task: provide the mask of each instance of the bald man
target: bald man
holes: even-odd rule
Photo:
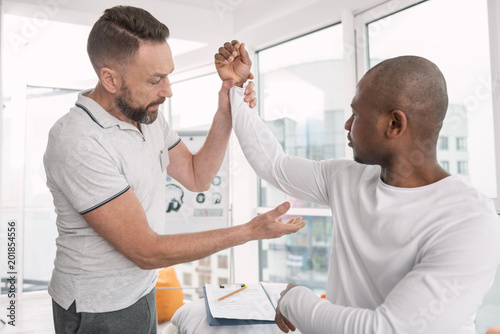
[[[352,115],[345,123],[349,145],[354,151],[354,160],[335,159],[318,162],[285,155],[275,138],[258,116],[243,103],[244,91],[239,88],[231,88],[233,127],[246,157],[258,175],[291,196],[331,207],[333,216],[333,238],[325,300],[321,299],[308,288],[291,284],[283,291],[276,313],[276,323],[284,333],[297,328],[303,333],[466,333],[475,334],[474,316],[484,296],[491,286],[500,259],[499,222],[492,202],[458,177],[451,175],[441,168],[436,158],[436,143],[446,113],[448,101],[445,79],[435,64],[423,58],[411,55],[386,60],[373,68],[359,81],[352,103]],[[215,62],[229,61],[225,52],[219,52]],[[244,50],[237,44],[233,47],[243,54]]]

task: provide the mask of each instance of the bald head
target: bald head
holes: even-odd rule
[[[448,104],[448,100],[446,84],[443,74],[435,64],[424,58],[415,56],[402,56],[383,61],[375,66],[366,73],[362,80],[370,80],[371,100],[375,109],[382,113],[397,110],[403,110],[408,120],[408,126],[412,129],[412,133],[422,138],[436,139],[445,117]]]

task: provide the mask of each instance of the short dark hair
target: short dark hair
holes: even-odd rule
[[[101,68],[113,63],[120,65],[126,64],[136,54],[141,42],[156,42],[160,43],[165,42],[169,35],[169,29],[147,11],[140,8],[129,6],[116,6],[105,10],[103,14],[94,25],[89,35],[87,46],[87,51],[91,62],[97,74]]]
[[[448,106],[448,98],[446,81],[441,71],[433,62],[421,57],[408,55],[385,60],[370,69],[367,73],[372,73],[373,77],[372,84],[375,98],[372,104],[381,112],[389,112],[396,109],[403,110],[410,121],[423,137],[436,136],[445,117]]]

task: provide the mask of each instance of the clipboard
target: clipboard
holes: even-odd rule
[[[243,319],[239,319],[217,318],[213,317],[212,313],[211,313],[208,300],[206,291],[206,287],[203,287],[203,291],[205,299],[205,303],[207,315],[208,322],[210,326],[228,326],[247,325],[264,324],[268,324],[272,325],[275,324],[275,320],[265,320]],[[268,299],[272,307],[275,309],[275,307],[264,286],[260,282],[260,284]]]

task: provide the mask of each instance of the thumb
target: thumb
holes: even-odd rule
[[[241,43],[239,52],[241,57],[241,61],[245,64],[247,64],[251,63],[249,55],[246,49],[245,48],[245,43]]]
[[[274,220],[278,219],[278,218],[286,213],[290,208],[290,203],[288,202],[284,202],[272,210],[270,211],[268,211],[268,215]]]

